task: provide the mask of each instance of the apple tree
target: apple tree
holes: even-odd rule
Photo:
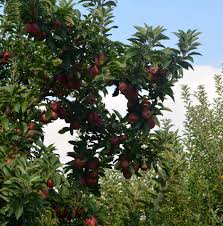
[[[93,202],[90,195],[100,196],[100,178],[104,176],[104,172],[106,168],[120,171],[126,179],[130,179],[133,175],[140,176],[140,171],[157,165],[157,153],[153,151],[143,143],[150,136],[150,132],[159,122],[157,116],[162,115],[164,99],[168,96],[174,99],[173,86],[183,75],[183,69],[192,68],[193,56],[200,54],[195,51],[199,45],[197,41],[199,33],[195,30],[179,31],[175,33],[178,39],[177,48],[168,47],[163,44],[168,39],[162,26],[155,27],[146,25],[142,27],[136,27],[136,33],[128,40],[128,44],[110,39],[112,29],[116,28],[113,23],[113,12],[116,2],[112,0],[81,0],[76,4],[71,0],[12,0],[6,1],[0,0],[3,11],[0,20],[0,35],[1,39],[0,48],[0,155],[0,222],[4,225],[44,225],[44,218],[48,225],[102,225],[107,222],[103,217],[103,210]],[[73,147],[67,154],[73,159],[64,166],[60,165],[59,158],[54,152],[54,146],[44,146],[44,127],[58,119],[65,121],[64,127],[59,129],[60,134],[69,133],[75,137],[69,142]],[[123,116],[117,111],[109,112],[105,105],[104,98],[113,89],[113,98],[118,98],[121,94],[127,99],[127,114]]]

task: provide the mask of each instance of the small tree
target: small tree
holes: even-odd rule
[[[151,224],[162,223],[169,225],[198,225],[202,226],[215,225],[221,225],[223,221],[222,209],[223,205],[222,198],[222,174],[223,170],[222,165],[222,150],[223,145],[222,141],[223,123],[222,111],[223,103],[223,84],[221,75],[215,75],[216,96],[212,104],[208,101],[208,97],[204,86],[199,86],[196,92],[192,95],[188,86],[183,86],[183,91],[182,95],[186,109],[186,118],[184,124],[184,134],[181,139],[183,146],[183,150],[184,156],[182,164],[177,160],[171,168],[179,167],[177,173],[170,181],[168,189],[162,193],[163,201],[159,206],[159,210],[156,215],[156,221]]]
[[[141,169],[152,166],[156,167],[157,156],[147,148],[143,148],[144,141],[158,122],[157,117],[165,109],[162,102],[168,94],[173,98],[172,85],[183,76],[183,69],[189,69],[193,60],[192,56],[199,53],[194,52],[199,44],[196,39],[200,32],[190,30],[186,32],[180,31],[174,34],[179,38],[178,49],[166,47],[161,43],[169,38],[164,35],[165,28],[159,26],[155,27],[150,26],[136,27],[136,32],[127,44],[109,39],[110,32],[114,27],[112,10],[116,5],[116,1],[104,0],[82,0],[78,3],[86,8],[87,14],[82,14],[70,0],[57,1],[53,0],[13,0],[7,1],[1,0],[4,12],[0,20],[1,29],[0,60],[0,117],[1,125],[0,129],[1,157],[0,196],[1,209],[0,214],[0,222],[4,225],[39,225],[47,218],[47,224],[72,225],[102,225],[103,218],[94,203],[89,201],[89,192],[100,195],[100,187],[99,178],[104,175],[104,169],[114,167],[121,171],[125,178],[129,178],[138,172],[134,168],[135,164]],[[69,132],[73,135],[78,130],[78,138],[68,142],[74,146],[68,155],[74,159],[67,163],[65,168],[61,168],[58,158],[54,153],[52,146],[45,147],[43,143],[44,138],[43,127],[59,118],[63,120],[70,125],[60,129],[59,133]],[[128,101],[128,114],[123,117],[116,111],[111,113],[105,107],[101,93],[106,95],[110,86],[116,87],[112,96],[124,95]]]

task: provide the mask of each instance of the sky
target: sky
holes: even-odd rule
[[[134,25],[141,26],[145,23],[156,26],[161,25],[167,29],[166,34],[171,38],[168,42],[169,46],[174,46],[177,41],[172,33],[180,29],[184,30],[191,29],[196,29],[202,33],[199,41],[203,44],[199,49],[203,56],[195,58],[194,71],[189,71],[185,72],[184,78],[179,81],[174,88],[175,98],[175,103],[170,99],[165,102],[166,106],[171,108],[172,112],[164,114],[164,117],[170,118],[175,126],[174,128],[179,130],[181,134],[183,130],[183,124],[185,111],[181,97],[181,84],[187,84],[194,92],[197,86],[201,84],[205,85],[208,94],[211,100],[214,96],[214,82],[213,78],[214,74],[220,74],[221,72],[223,60],[223,47],[222,43],[223,31],[222,27],[220,26],[223,20],[223,0],[189,0],[185,1],[179,0],[119,0],[118,5],[114,12],[115,18],[114,17],[115,23],[120,28],[114,30],[111,39],[126,42],[129,37],[135,32]],[[61,135],[56,132],[65,124],[62,120],[58,120],[45,128],[45,144],[49,144],[54,143],[57,148],[57,152],[60,154],[62,163],[69,160],[66,156],[66,151],[71,151],[72,147],[66,142],[69,140],[76,139],[68,134]],[[119,99],[113,98],[110,95],[104,100],[109,110],[115,109],[124,114],[126,110],[125,97],[120,97]]]
[[[166,34],[173,38],[169,42],[171,46],[176,43],[176,39],[174,39],[172,33],[180,29],[184,30],[191,29],[196,29],[201,32],[200,41],[202,44],[200,51],[204,57],[197,58],[195,63],[199,65],[209,65],[215,67],[221,67],[223,62],[223,47],[222,43],[223,31],[221,24],[223,20],[223,1],[221,0],[178,0],[119,0],[117,8],[115,10],[115,23],[120,27],[113,31],[113,39],[125,41],[135,32],[134,27],[135,25],[139,26],[143,26],[144,22],[150,25],[161,25],[167,29]]]

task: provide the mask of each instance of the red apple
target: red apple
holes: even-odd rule
[[[72,123],[71,121],[70,128],[70,129],[75,130],[79,130],[81,127],[81,125],[79,121],[73,121]]]
[[[129,101],[134,102],[134,103],[138,101],[138,90],[134,87],[129,87],[126,92],[125,95],[125,96]]]
[[[92,104],[94,104],[96,102],[96,98],[93,94],[89,94],[87,98],[88,102]]]
[[[41,189],[40,191],[39,189],[39,194],[45,199],[47,199],[49,195],[48,189]]]
[[[121,135],[119,138],[121,142],[123,142],[127,140],[128,138],[128,136],[126,135]]]
[[[53,208],[55,213],[56,213],[56,216],[61,219],[66,218],[68,213],[67,210],[67,208],[65,207],[61,209],[61,207],[57,205],[58,206],[56,206]]]
[[[55,101],[52,101],[50,104],[50,109],[53,111],[58,113],[58,112],[60,108],[61,107],[59,102]]]
[[[96,186],[97,184],[97,178],[94,178],[88,177],[87,176],[86,181],[87,186]]]
[[[30,130],[35,130],[36,126],[36,123],[35,122],[31,122],[27,125],[29,131]]]
[[[8,61],[11,57],[12,55],[9,51],[5,51],[1,53],[1,57],[6,61]]]
[[[52,179],[48,179],[47,182],[48,189],[49,188],[53,188],[54,186],[54,181]]]
[[[93,171],[89,171],[87,174],[87,177],[93,178],[97,178],[98,176],[98,171],[96,170],[91,170]]]
[[[124,82],[122,82],[118,85],[120,86],[118,87],[120,92],[123,94],[126,94],[129,87],[128,83]]]
[[[66,111],[64,107],[60,107],[58,110],[58,115],[60,119],[65,119],[66,115],[67,115]]]
[[[136,163],[133,163],[132,166],[136,174],[139,170],[140,166],[140,165]]]
[[[82,186],[86,186],[87,185],[86,178],[82,177],[81,179],[80,177],[80,183]]]
[[[143,119],[148,120],[152,117],[152,112],[148,110],[143,110],[142,115]]]
[[[91,65],[89,69],[89,73],[92,78],[94,78],[101,73],[100,72],[100,71],[97,65],[96,64],[92,64],[94,65]]]
[[[99,55],[95,57],[95,64],[98,66],[104,63],[106,57],[104,53],[100,53]]]
[[[148,169],[148,167],[145,162],[143,165],[142,163],[141,170],[143,171],[147,171]]]
[[[98,168],[99,164],[99,159],[96,157],[93,158],[87,161],[87,163],[86,168],[90,169],[95,170]]]
[[[95,125],[100,125],[101,123],[101,118],[97,112],[90,112],[87,117],[87,120],[90,124]]]
[[[5,163],[8,165],[10,165],[14,160],[15,159],[9,158],[5,160]]]
[[[129,166],[129,161],[127,159],[123,159],[125,160],[120,161],[120,165],[122,169],[127,169]]]
[[[147,122],[148,127],[151,129],[153,129],[154,128],[156,124],[155,125],[155,120],[152,118],[150,118]]]
[[[79,79],[73,77],[69,75],[65,75],[64,74],[60,75],[57,75],[56,80],[57,81],[65,88],[68,89],[78,89],[76,90],[80,89],[82,81]]]
[[[53,120],[57,120],[58,118],[58,114],[56,112],[52,111],[51,112],[51,119]]]
[[[111,137],[109,141],[110,141],[111,145],[119,145],[120,143],[120,138],[117,136],[113,136],[115,137]]]
[[[62,25],[61,21],[57,19],[57,20],[54,21],[53,25],[55,29],[59,29],[63,26]]]
[[[19,128],[15,128],[15,132],[17,133],[21,133],[21,129]]]
[[[73,164],[75,168],[80,169],[84,168],[86,164],[85,161],[81,160],[83,159],[77,158],[73,160]]]
[[[12,111],[10,107],[8,105],[5,110],[5,114],[8,116],[10,116],[12,113]]]
[[[45,113],[42,113],[40,117],[40,121],[42,124],[46,124],[50,122],[49,121]]]
[[[84,225],[85,226],[97,226],[97,218],[96,220],[95,216],[92,216],[86,219],[85,218]]]
[[[142,102],[142,108],[145,109],[150,109],[151,107],[151,103],[148,99],[144,99]]]
[[[132,173],[127,169],[123,169],[122,171],[123,175],[125,178],[126,179],[130,179],[132,177]]]
[[[157,73],[159,69],[159,67],[148,66],[150,67],[147,68],[147,72],[153,75]]]
[[[66,75],[62,74],[63,75],[57,75],[56,77],[56,81],[58,81],[60,83],[66,83],[67,82],[67,78]]]
[[[127,103],[127,107],[130,112],[135,105],[136,107],[136,102],[135,101],[131,102],[133,101],[128,101]]]
[[[41,34],[41,30],[38,24],[34,22],[30,22],[26,24],[25,27],[26,32],[32,34],[33,35],[37,35]]]
[[[81,80],[79,79],[72,79],[68,80],[68,82],[65,88],[72,89],[74,89],[79,90],[81,86]]]
[[[139,117],[133,113],[131,113],[128,117],[128,122],[132,124],[136,123],[139,119]]]

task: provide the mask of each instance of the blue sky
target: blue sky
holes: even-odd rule
[[[196,58],[195,64],[204,65],[209,65],[215,67],[221,68],[223,61],[223,45],[222,41],[223,33],[222,25],[223,19],[223,0],[188,0],[186,1],[180,0],[118,0],[118,6],[115,10],[115,23],[120,27],[113,31],[113,39],[124,41],[130,37],[134,32],[133,25],[142,25],[146,23],[150,25],[163,25],[167,30],[166,34],[173,38],[171,33],[179,29],[197,29],[202,32],[200,39],[201,44],[200,51],[203,56]],[[177,42],[174,38],[169,41],[171,46]]]

